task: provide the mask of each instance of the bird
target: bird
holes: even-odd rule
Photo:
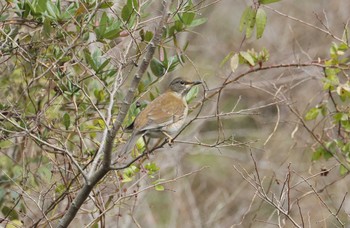
[[[173,140],[173,137],[182,127],[188,114],[188,105],[186,99],[187,94],[193,86],[201,84],[201,81],[188,81],[180,77],[179,77],[172,80],[167,90],[148,104],[136,117],[134,121],[127,129],[132,129],[132,133],[121,152],[126,153],[130,151],[140,137],[146,136],[150,138],[161,138],[168,137],[168,143],[171,144]]]

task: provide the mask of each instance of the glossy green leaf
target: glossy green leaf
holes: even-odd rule
[[[151,61],[150,66],[152,72],[156,77],[160,77],[163,76],[166,70],[162,62],[161,62],[157,59],[153,58]]]
[[[259,8],[257,11],[256,16],[256,35],[257,39],[261,38],[265,29],[267,18],[265,11],[263,9]]]

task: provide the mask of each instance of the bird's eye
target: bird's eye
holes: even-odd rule
[[[185,81],[180,81],[181,86],[182,85],[185,85]]]

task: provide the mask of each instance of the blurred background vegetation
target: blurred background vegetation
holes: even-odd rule
[[[174,76],[203,80],[206,84],[192,94],[190,123],[176,139],[172,146],[165,145],[141,162],[122,171],[113,171],[97,186],[72,223],[76,227],[319,227],[349,227],[350,202],[348,195],[350,142],[349,100],[350,95],[348,49],[348,28],[350,2],[345,0],[332,1],[318,0],[301,1],[285,0],[259,6],[258,1],[240,0],[220,0],[216,1],[174,1],[185,19],[195,13],[196,23],[172,17],[162,43],[138,89],[135,100],[143,104],[157,96]],[[115,116],[147,44],[151,39],[160,8],[158,1],[125,1],[121,2],[77,1],[73,8],[68,8],[76,1],[61,1],[62,12],[56,12],[57,0],[45,9],[32,10],[27,20],[19,21],[18,12],[26,13],[26,2],[40,5],[40,1],[8,1],[1,3],[0,28],[1,61],[0,87],[1,107],[0,160],[0,224],[29,227],[55,225],[73,199],[83,180],[72,181],[80,172],[72,161],[71,156],[84,168],[88,169],[99,148],[102,132],[107,125],[101,118],[108,109],[110,94],[117,77],[120,82],[115,98],[116,103],[111,113]],[[267,17],[266,28],[261,38],[257,40],[255,32],[250,38],[240,28],[243,14],[247,7],[264,9]],[[266,54],[266,60],[250,65],[242,52]],[[127,7],[130,2],[145,6],[141,20]],[[128,125],[138,112],[138,105],[133,103],[123,126]],[[127,139],[127,135],[120,130],[115,141],[116,148]],[[132,38],[137,40],[127,55],[123,56]],[[62,155],[55,147],[73,152],[69,155]],[[169,30],[174,23],[175,29],[176,41]],[[90,31],[90,37],[84,32],[84,25]],[[168,74],[162,78],[164,68],[168,68]],[[234,58],[240,56],[236,67]],[[83,24],[90,19],[92,24]],[[102,29],[101,24],[109,25]]]

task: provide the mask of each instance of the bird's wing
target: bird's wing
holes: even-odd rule
[[[139,121],[135,122],[135,123],[140,131],[151,129],[160,128],[168,125],[178,121],[184,118],[184,114],[187,108],[187,104],[183,102],[183,100],[177,96],[171,93],[165,93],[158,97],[154,100],[142,111],[138,117]]]

